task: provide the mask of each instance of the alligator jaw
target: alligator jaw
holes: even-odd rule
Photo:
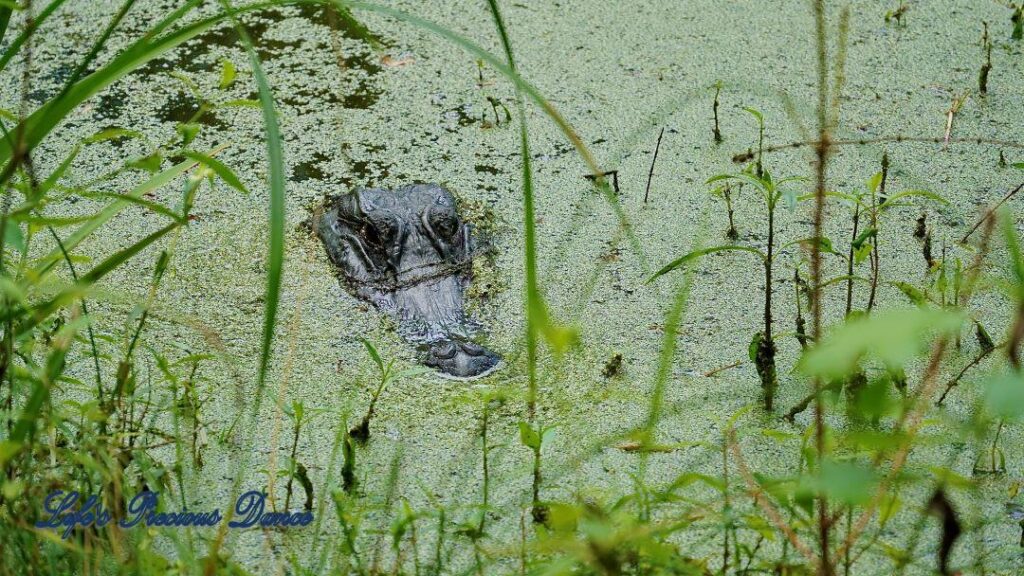
[[[498,355],[483,347],[471,341],[462,339],[458,337],[453,337],[449,339],[440,340],[424,345],[423,363],[438,370],[438,375],[443,377],[462,380],[476,379],[490,374],[500,367],[501,360]]]

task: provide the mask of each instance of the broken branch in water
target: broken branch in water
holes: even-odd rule
[[[948,146],[950,141],[954,118],[968,98],[970,92],[966,92],[962,95],[954,98],[947,113],[946,129],[944,135],[944,147]]]
[[[618,170],[599,172],[598,174],[588,174],[584,175],[585,179],[595,182],[599,179],[602,179],[607,176],[611,176],[612,178],[613,188],[616,194],[620,193],[618,178]]]
[[[709,371],[703,374],[706,377],[711,377],[716,375],[720,373],[733,368],[738,367],[744,363],[741,361],[737,361],[732,363]]]
[[[952,137],[946,142],[945,138],[907,136],[897,135],[872,138],[840,139],[833,139],[829,141],[829,146],[865,145],[894,142],[899,143],[928,143],[937,144],[941,143],[950,144],[968,143],[982,145],[988,145],[1011,148],[1024,149],[1024,143],[976,137],[964,137],[958,138]],[[820,142],[816,140],[805,140],[765,147],[761,153],[767,153],[790,149],[819,146]],[[749,151],[734,155],[732,159],[734,163],[745,163],[753,159],[757,152]]]
[[[647,203],[654,170],[655,165],[660,148],[660,146],[664,132],[664,128],[661,128],[650,167],[645,191],[644,200],[645,205]]]
[[[1024,186],[1023,182],[1009,192],[996,204],[988,210],[985,214],[964,236],[960,241],[961,244],[966,243],[970,236],[986,221],[991,218],[995,211],[999,209],[1004,203],[1018,193]]]

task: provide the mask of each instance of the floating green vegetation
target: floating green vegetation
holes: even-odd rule
[[[891,122],[847,128],[842,122],[853,15],[813,0],[814,104],[808,112],[779,97],[795,131],[789,135],[774,100],[747,84],[701,79],[693,93],[628,134],[607,117],[579,129],[569,121],[601,109],[589,77],[572,99],[551,99],[531,80],[515,46],[533,47],[528,23],[553,6],[482,2],[471,28],[493,51],[457,32],[466,22],[436,22],[375,2],[292,0],[184,2],[164,14],[160,3],[127,0],[95,30],[77,24],[64,34],[71,2],[0,2],[0,181],[4,185],[0,237],[0,574],[498,574],[707,575],[998,574],[1019,572],[1024,520],[1017,470],[1024,405],[1024,261],[1016,187],[1003,180],[1022,175],[1003,153],[1024,148],[1012,139],[972,135],[977,119],[1012,94],[1010,75],[990,87],[993,47],[1017,53],[983,22],[977,107],[962,84],[944,94],[925,135],[885,134]],[[303,296],[334,281],[305,249],[290,211],[327,187],[379,185],[436,167],[453,175],[462,213],[491,244],[474,262],[470,298],[488,313],[508,366],[474,383],[439,382],[346,300],[312,322]],[[216,527],[151,526],[134,530],[51,514],[55,490],[91,495],[117,519],[139,493],[161,493],[160,513],[221,506],[226,520]],[[306,529],[228,530],[235,498],[248,488],[267,489],[270,513],[300,509],[316,518]],[[320,105],[336,110],[344,133],[363,115],[380,117],[376,133],[300,149],[307,114]],[[724,210],[708,216],[728,243],[702,243],[701,231],[679,239],[666,223],[698,212],[684,187],[701,181]],[[403,75],[420,62],[445,61],[448,48],[460,48],[463,105],[426,92],[441,71]],[[910,10],[923,31],[931,5],[891,1],[882,27],[875,11],[871,32],[905,43]],[[151,125],[128,129],[139,96],[123,84],[136,75],[159,88]],[[306,66],[337,81],[328,89],[275,91],[276,74],[309,75]],[[974,185],[949,149],[985,149],[990,179]],[[194,314],[189,305],[209,297],[191,269],[206,268],[231,304]],[[210,225],[224,205],[240,209],[256,203],[260,216],[224,234]],[[405,143],[384,142],[387,127],[421,112],[429,124]],[[988,184],[1006,192],[995,204],[979,196],[973,227],[964,227],[964,199]],[[556,237],[574,209],[606,236]],[[626,158],[660,127],[650,162]],[[239,132],[251,139],[253,163],[232,155]],[[251,131],[235,132],[235,115],[247,110],[260,120]],[[286,56],[304,50],[329,57],[328,68]],[[759,103],[736,114],[721,106],[722,96]],[[1013,40],[1021,40],[1022,6],[1010,3]],[[587,144],[595,145],[625,143],[618,162]],[[695,163],[700,177],[673,180],[679,163]],[[607,5],[601,11],[646,18],[639,7]],[[695,101],[690,133],[674,116]],[[298,18],[303,34],[278,36],[284,22]],[[64,41],[81,47],[42,67]],[[558,320],[575,299],[583,302],[573,323]],[[589,183],[561,155],[584,161]],[[548,249],[559,241],[569,247],[551,264]],[[713,89],[711,139],[707,134],[708,85]],[[645,37],[613,37],[621,51]],[[741,141],[751,149],[730,155],[722,146]],[[625,58],[621,64],[642,83],[644,73]],[[659,155],[659,194],[649,193]],[[592,347],[594,326],[611,342]],[[958,71],[973,70],[978,56],[972,52]],[[563,170],[566,186],[547,186]],[[237,247],[260,237],[253,253]]]

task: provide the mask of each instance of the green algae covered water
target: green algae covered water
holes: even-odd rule
[[[292,468],[291,509],[303,507],[308,477],[317,529],[229,530],[222,554],[255,574],[344,571],[352,526],[363,572],[416,573],[443,557],[444,573],[518,573],[520,538],[536,536],[528,512],[532,498],[534,454],[520,442],[527,384],[522,168],[514,86],[501,73],[449,41],[381,14],[353,9],[358,24],[317,7],[288,5],[242,16],[274,91],[287,165],[285,267],[269,379],[260,413],[251,421],[263,327],[269,196],[265,135],[252,68],[233,28],[219,26],[135,71],[77,108],[33,154],[36,171],[51,173],[83,137],[118,128],[121,136],[83,147],[60,184],[71,191],[46,208],[51,218],[89,217],[110,201],[99,192],[123,193],[182,156],[152,156],[157,145],[188,133],[191,149],[210,153],[237,173],[248,195],[219,180],[198,189],[188,226],[107,275],[90,306],[101,349],[112,368],[149,292],[159,252],[170,245],[173,254],[148,312],[134,379],[158,397],[176,388],[156,358],[197,364],[188,379],[189,417],[173,409],[177,396],[146,416],[145,426],[187,440],[149,450],[174,476],[166,479],[165,506],[201,510],[229,506],[238,474],[245,489],[266,489],[281,510]],[[641,456],[627,435],[647,421],[670,304],[685,277],[680,271],[645,284],[651,273],[693,249],[728,243],[763,247],[768,238],[764,204],[749,186],[731,197],[738,240],[728,241],[726,207],[705,180],[743,167],[732,158],[757,147],[758,125],[746,106],[763,113],[767,146],[814,139],[816,95],[814,17],[806,1],[501,2],[520,71],[573,126],[602,169],[617,171],[617,204],[632,227],[624,233],[616,211],[585,177],[590,170],[558,127],[536,105],[527,107],[535,199],[539,282],[553,318],[578,330],[579,343],[560,356],[541,346],[536,421],[554,429],[545,439],[540,499],[608,506],[635,490],[639,473],[652,488],[690,477],[649,520],[660,526],[680,520],[672,512],[685,510],[688,528],[666,538],[678,555],[702,560],[712,574],[722,568],[721,530],[712,518],[720,500],[711,478],[722,478],[722,439],[730,417],[750,406],[738,420],[745,463],[759,474],[795,481],[803,465],[800,447],[813,411],[779,418],[812,390],[798,370],[794,267],[807,277],[807,256],[799,241],[812,235],[812,201],[776,212],[775,331],[779,385],[774,415],[759,409],[761,385],[748,345],[763,321],[763,265],[748,252],[722,252],[695,262],[654,440],[663,449]],[[874,236],[883,280],[877,288],[877,308],[911,307],[907,285],[933,286],[914,227],[923,213],[935,259],[952,258],[958,242],[989,206],[1020,182],[1024,125],[1024,43],[1013,39],[1012,10],[996,2],[920,0],[905,5],[887,1],[851,2],[835,139],[873,142],[835,146],[827,189],[849,194],[863,189],[888,153],[888,190],[927,190],[943,200],[915,197],[894,209]],[[480,380],[451,381],[417,368],[416,353],[386,316],[347,292],[307,222],[325,197],[363,186],[394,188],[414,182],[440,182],[457,196],[463,216],[486,235],[494,251],[476,262],[467,305],[487,329],[486,345],[504,358],[503,368]],[[874,546],[859,548],[852,574],[891,574],[904,558],[906,574],[931,574],[940,551],[940,521],[923,512],[936,485],[944,485],[965,529],[949,561],[965,573],[1018,574],[1022,567],[1017,492],[1024,458],[1018,424],[1001,427],[1001,473],[987,474],[991,433],[965,442],[962,431],[995,364],[990,357],[970,372],[940,409],[930,410],[886,509],[892,518],[869,525]],[[120,7],[117,2],[71,0],[45,23],[33,46],[30,103],[35,106],[58,93],[96,34]],[[486,2],[387,2],[462,35],[495,54],[503,54]],[[733,514],[747,523],[730,537],[771,562],[802,563],[785,536],[762,517],[732,463]],[[133,204],[74,250],[84,267],[164,226],[163,216]],[[330,492],[341,489],[338,435],[360,422],[378,385],[378,370],[361,337],[404,374],[379,392],[365,444],[354,443],[354,495],[337,508]],[[1013,325],[1014,306],[994,280],[983,283],[969,310],[1000,343]],[[139,0],[97,60],[107,61],[177,3]],[[837,252],[824,255],[825,278],[845,275],[851,213],[838,199],[829,206],[825,230]],[[813,176],[813,146],[764,154],[774,177]],[[945,384],[979,352],[969,328],[938,369]],[[392,547],[395,514],[404,507],[424,513],[415,549],[404,532]],[[825,326],[840,322],[845,308],[845,282],[824,288]],[[182,558],[181,545],[155,530],[130,533],[167,558]],[[69,380],[90,382],[94,361],[82,346],[67,359]],[[18,110],[21,77],[8,71],[0,88],[4,110]],[[147,200],[177,206],[186,177],[146,194]],[[983,22],[993,46],[986,95],[979,94]],[[555,549],[540,551],[530,570],[560,574]],[[839,394],[826,422],[839,433],[849,429]],[[89,388],[68,384],[55,402],[85,401]],[[486,533],[472,538],[487,475]],[[926,355],[904,367],[912,389],[922,380]],[[840,6],[829,5],[830,51],[835,54]],[[810,539],[812,516],[796,512],[786,519]],[[197,528],[188,543],[204,551],[217,532]],[[989,271],[1003,279],[1007,252],[1000,244]],[[955,101],[949,142],[892,142],[896,136],[943,140]],[[1005,204],[1012,224],[1021,230],[1021,198]],[[104,178],[109,169],[135,158],[139,168]],[[857,281],[853,306],[866,307],[869,289]],[[814,193],[812,180],[790,183],[796,196]],[[449,525],[440,543],[435,525],[441,508]],[[295,402],[302,404],[301,434],[294,440]],[[482,464],[481,433],[486,408],[487,465]],[[839,543],[850,526],[841,514],[834,528]],[[713,136],[717,81],[719,144]],[[213,2],[193,16],[218,12]]]

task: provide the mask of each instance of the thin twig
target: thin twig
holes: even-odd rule
[[[945,389],[936,402],[936,406],[941,406],[947,396],[954,387],[958,386],[961,380],[968,370],[978,365],[994,351],[1006,345],[1005,342],[992,348],[984,349],[977,354],[975,358],[962,369],[957,375],[948,382]]]
[[[660,132],[649,170],[649,172],[645,190],[644,201],[645,205],[648,201],[649,193],[655,166],[664,132],[664,126]]]
[[[942,137],[921,137],[897,135],[869,138],[830,139],[829,146],[864,145],[886,143],[920,143],[943,144],[958,144],[962,143],[994,146],[1020,149],[1024,149],[1024,143],[976,137],[951,137],[948,143]],[[762,151],[762,153],[769,153],[783,150],[807,147],[816,147],[820,145],[820,140],[804,140],[766,147]],[[734,155],[732,159],[734,163],[744,163],[750,161],[757,153],[752,151],[748,151]]]
[[[960,241],[961,244],[966,243],[970,236],[997,210],[1007,201],[1017,194],[1024,186],[1024,182],[1023,182],[1010,191],[996,204],[986,211],[983,217],[976,222],[972,228],[966,233]]]
[[[716,375],[722,372],[739,366],[743,364],[743,361],[737,361],[730,364],[719,367],[704,373],[704,377],[711,377]]]

